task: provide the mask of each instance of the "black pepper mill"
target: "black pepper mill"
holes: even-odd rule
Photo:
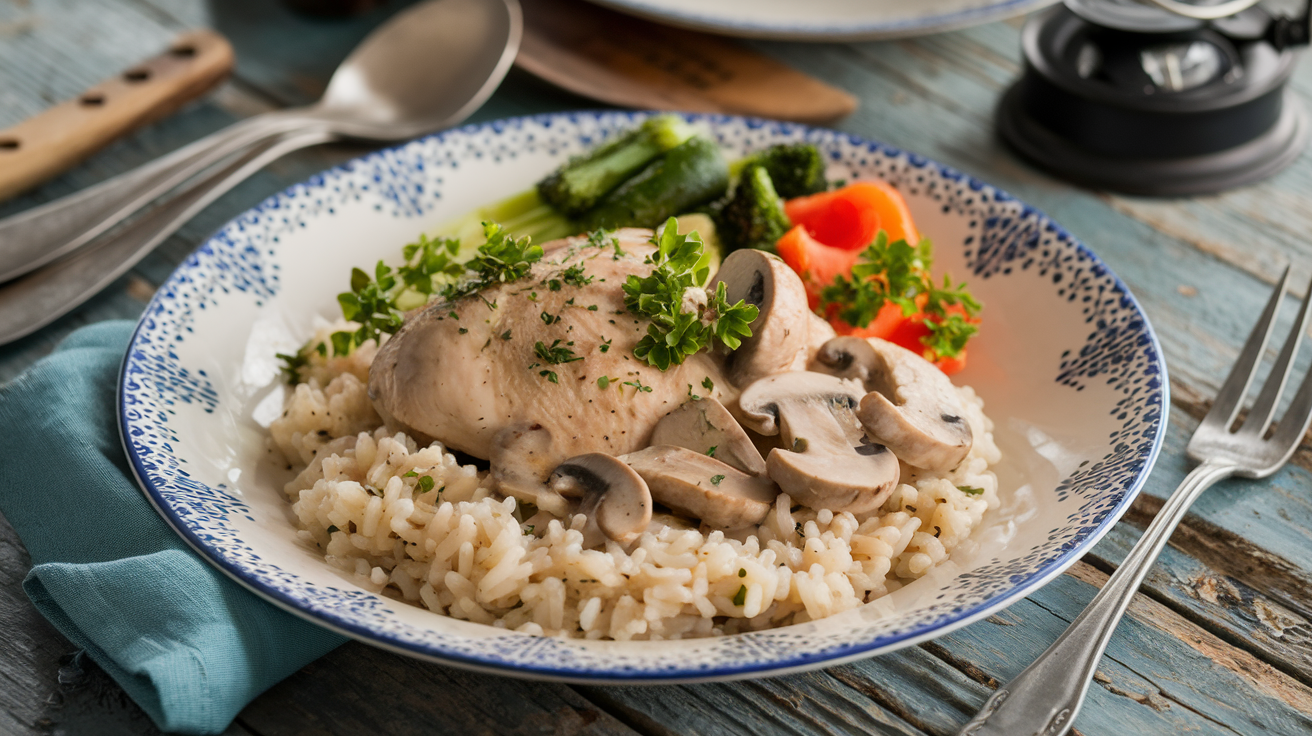
[[[1171,196],[1211,193],[1266,178],[1293,161],[1307,144],[1309,127],[1305,112],[1287,88],[1299,47],[1309,44],[1312,0],[1298,17],[1277,16],[1255,6],[1256,0],[1201,0],[1193,4],[1167,0],[1068,0],[1031,18],[1023,30],[1024,74],[1005,94],[998,108],[998,127],[1002,138],[1025,158],[1059,176],[1088,186],[1135,194]],[[1197,16],[1232,13],[1213,19],[1185,16],[1182,12]]]

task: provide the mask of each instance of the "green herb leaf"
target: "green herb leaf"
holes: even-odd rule
[[[968,495],[981,495],[984,493],[984,489],[975,487],[963,486],[956,486],[959,490]]]
[[[583,356],[577,356],[568,345],[573,345],[572,341],[561,347],[562,339],[555,339],[549,348],[541,341],[536,342],[534,346],[534,353],[547,364],[560,364],[583,360]]]
[[[403,475],[402,478],[407,478],[418,477],[419,473],[413,469]]]
[[[708,376],[703,379],[701,386],[708,391],[714,391],[714,383],[711,378]]]
[[[336,525],[330,525],[326,530],[328,534],[332,534],[340,530]]]
[[[748,325],[758,316],[758,309],[741,301],[734,305],[728,304],[724,285],[720,284],[714,294],[706,295],[702,287],[709,275],[709,258],[697,233],[679,236],[674,218],[670,218],[660,236],[652,239],[658,250],[647,259],[656,268],[646,277],[629,275],[622,287],[628,312],[650,319],[646,334],[634,348],[634,356],[662,370],[682,363],[686,358],[706,348],[716,339],[732,350],[740,346],[742,338],[751,335]]]
[[[719,446],[712,446],[706,451],[706,455],[713,458]]]
[[[747,592],[747,587],[744,585],[740,585],[740,587],[734,596],[732,600],[733,605],[740,607],[744,605]]]
[[[744,567],[739,569],[738,573],[738,577],[743,578],[747,576],[747,572]]]
[[[726,476],[722,474],[719,474],[712,476],[710,480],[713,485],[718,487],[725,478]]]
[[[420,493],[425,493],[432,490],[435,484],[434,479],[430,476],[424,475],[426,476],[420,476],[418,480],[418,488]]]
[[[539,375],[547,378],[547,380],[553,383],[559,383],[557,374],[554,371],[544,370],[539,372]]]

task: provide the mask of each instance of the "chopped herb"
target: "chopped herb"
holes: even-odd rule
[[[747,572],[744,567],[739,569],[738,573],[738,577],[743,578],[747,576]]]
[[[545,282],[549,290],[554,292],[556,291],[560,291],[562,287],[562,282],[557,279],[552,279]]]
[[[517,239],[508,235],[502,226],[486,221],[483,225],[486,242],[478,248],[476,255],[468,262],[465,280],[451,284],[443,291],[442,296],[448,299],[454,299],[473,294],[491,286],[517,281],[528,275],[534,263],[540,261],[543,256],[542,247],[531,244],[531,238],[526,237]]]
[[[706,455],[713,458],[718,447],[719,446],[712,446],[706,451]]]
[[[587,306],[587,311],[594,311],[592,312],[598,311],[598,305],[593,304],[595,305],[591,305]]]
[[[896,304],[904,316],[911,316],[922,310],[925,316],[923,323],[930,333],[920,339],[930,360],[957,357],[969,339],[978,329],[972,319],[981,310],[981,304],[970,295],[963,283],[953,287],[950,279],[945,276],[942,286],[936,285],[929,273],[932,263],[932,245],[928,239],[922,239],[914,246],[903,239],[889,244],[887,233],[881,230],[852,267],[850,277],[841,274],[821,290],[820,309],[822,313],[833,313],[853,327],[867,327],[887,304]],[[952,305],[959,308],[949,312]]]
[[[701,397],[693,392],[693,384],[687,384],[688,387],[687,392],[690,401],[695,401],[700,400]]]
[[[619,377],[611,378],[603,375],[597,379],[597,384],[602,390],[606,390],[611,383],[619,381]]]
[[[327,345],[321,341],[315,346],[315,350],[320,356],[327,357]]]
[[[459,320],[459,316],[457,312],[453,310],[448,313],[449,317],[455,320]]]
[[[536,342],[534,346],[534,353],[545,362],[549,364],[560,364],[583,360],[583,356],[577,356],[571,348],[560,345],[563,340],[555,339],[549,348],[541,341]],[[573,345],[572,341],[566,345]]]
[[[539,371],[539,375],[547,378],[547,380],[553,383],[559,383],[557,374],[553,371],[547,370]]]
[[[523,533],[527,536],[532,536],[535,529],[535,525],[527,525]]]
[[[512,330],[508,329],[499,336],[504,341],[508,341],[512,339]]]
[[[561,317],[558,315],[554,316],[543,310],[540,314],[540,318],[545,324],[549,326],[560,321]]]
[[[612,232],[604,230],[591,231],[588,235],[588,245],[595,248],[604,249],[609,247],[613,249],[613,260],[617,260],[621,257],[628,254],[621,249],[619,241]]]
[[[561,279],[567,284],[572,286],[579,287],[585,286],[592,283],[595,277],[587,275],[585,270],[582,264],[575,264],[564,270],[560,275]]]
[[[336,525],[330,525],[327,529],[327,533],[331,535],[332,534],[340,530]]]
[[[458,328],[458,334],[466,334],[468,333],[468,329],[461,327],[463,328]]]
[[[981,495],[984,493],[984,489],[975,487],[965,486],[957,486],[958,490],[959,490],[968,495]]]
[[[276,358],[285,364],[280,369],[284,376],[287,383],[294,386],[302,382],[300,375],[300,370],[308,366],[309,358],[307,351],[304,348],[293,354],[276,353]]]
[[[404,474],[402,477],[407,478],[418,477],[419,473],[413,469]]]
[[[726,476],[722,474],[719,474],[712,476],[710,480],[713,485],[718,487],[725,478]]]
[[[645,392],[649,393],[653,391],[652,387],[643,385],[640,378],[639,378],[634,381],[627,381],[623,382],[623,385],[634,387],[635,392]]]
[[[529,299],[531,301],[532,301],[536,302],[537,298],[537,293],[535,292],[530,292]]]
[[[599,347],[600,352],[604,353],[608,352],[611,346],[612,339],[605,339],[603,343]]]
[[[744,337],[750,336],[749,324],[758,317],[759,309],[742,301],[730,306],[723,281],[711,295],[701,289],[709,277],[710,258],[697,234],[679,235],[674,218],[670,218],[660,236],[652,239],[658,250],[647,258],[647,263],[656,266],[649,276],[629,275],[623,285],[626,309],[634,314],[651,319],[646,334],[634,348],[634,356],[662,370],[678,364],[718,340],[730,350],[738,349]]]
[[[802,453],[806,452],[809,446],[809,443],[807,439],[798,436],[793,442],[792,451],[798,453]]]
[[[425,475],[418,478],[418,487],[420,493],[425,493],[432,490],[435,484],[434,479],[430,476]]]
[[[714,390],[714,383],[711,378],[708,376],[704,378],[701,384],[708,392]]]
[[[747,593],[747,589],[745,585],[740,585],[740,587],[732,599],[733,605],[740,607],[744,605]]]

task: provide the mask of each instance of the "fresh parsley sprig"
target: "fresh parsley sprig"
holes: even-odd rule
[[[709,277],[711,259],[697,234],[679,235],[675,218],[669,218],[660,236],[652,239],[658,250],[646,259],[654,268],[648,276],[629,275],[622,286],[626,308],[632,313],[650,319],[647,334],[634,347],[634,356],[663,371],[705,348],[717,339],[731,349],[736,349],[751,332],[748,326],[758,315],[758,308],[741,300],[735,304],[729,304],[723,283],[709,296],[702,288]]]
[[[930,334],[921,339],[932,359],[957,357],[978,328],[973,319],[983,306],[969,294],[964,283],[954,286],[946,276],[941,287],[936,284],[929,273],[932,265],[932,245],[928,239],[921,239],[914,247],[904,239],[889,243],[886,231],[880,230],[873,243],[863,251],[851,269],[851,276],[837,275],[832,283],[823,287],[820,294],[821,313],[835,315],[851,326],[866,328],[888,303],[896,304],[904,316],[911,316],[922,310],[926,316],[923,322]],[[949,312],[948,307],[956,305],[961,309]]]

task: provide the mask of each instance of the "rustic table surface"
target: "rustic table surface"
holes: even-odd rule
[[[568,686],[468,673],[349,643],[267,691],[240,713],[229,734],[483,733],[700,734],[952,734],[999,684],[1018,674],[1082,610],[1189,468],[1183,445],[1214,393],[1283,264],[1292,261],[1297,282],[1312,274],[1312,157],[1307,156],[1270,181],[1219,196],[1170,201],[1130,198],[1082,190],[1038,173],[999,145],[991,124],[994,102],[1019,69],[1019,20],[906,41],[823,45],[754,42],[757,49],[858,95],[862,107],[837,127],[927,155],[994,183],[1049,213],[1097,251],[1135,292],[1158,329],[1171,369],[1173,403],[1168,441],[1146,490],[1120,525],[1068,573],[1006,611],[933,641],[869,660],[799,675],[725,684],[647,687]],[[1228,481],[1204,496],[1176,533],[1112,641],[1076,725],[1083,734],[1312,734],[1312,448],[1306,444],[1290,466],[1266,482]],[[18,121],[161,49],[185,28],[213,26],[233,40],[239,60],[235,76],[209,99],[124,140],[34,194],[0,205],[0,217],[67,193],[142,163],[246,115],[316,99],[338,60],[402,2],[343,22],[300,18],[270,0],[0,0],[0,128]],[[148,734],[156,730],[143,712],[32,608],[19,586],[30,565],[21,541],[0,518],[0,734]],[[79,326],[105,319],[137,317],[154,289],[207,234],[266,196],[362,151],[338,145],[289,156],[222,199],[123,278],[74,313],[0,352],[0,383],[14,377]],[[597,106],[515,71],[473,120]],[[1308,61],[1293,80],[1301,97],[1312,87]]]

